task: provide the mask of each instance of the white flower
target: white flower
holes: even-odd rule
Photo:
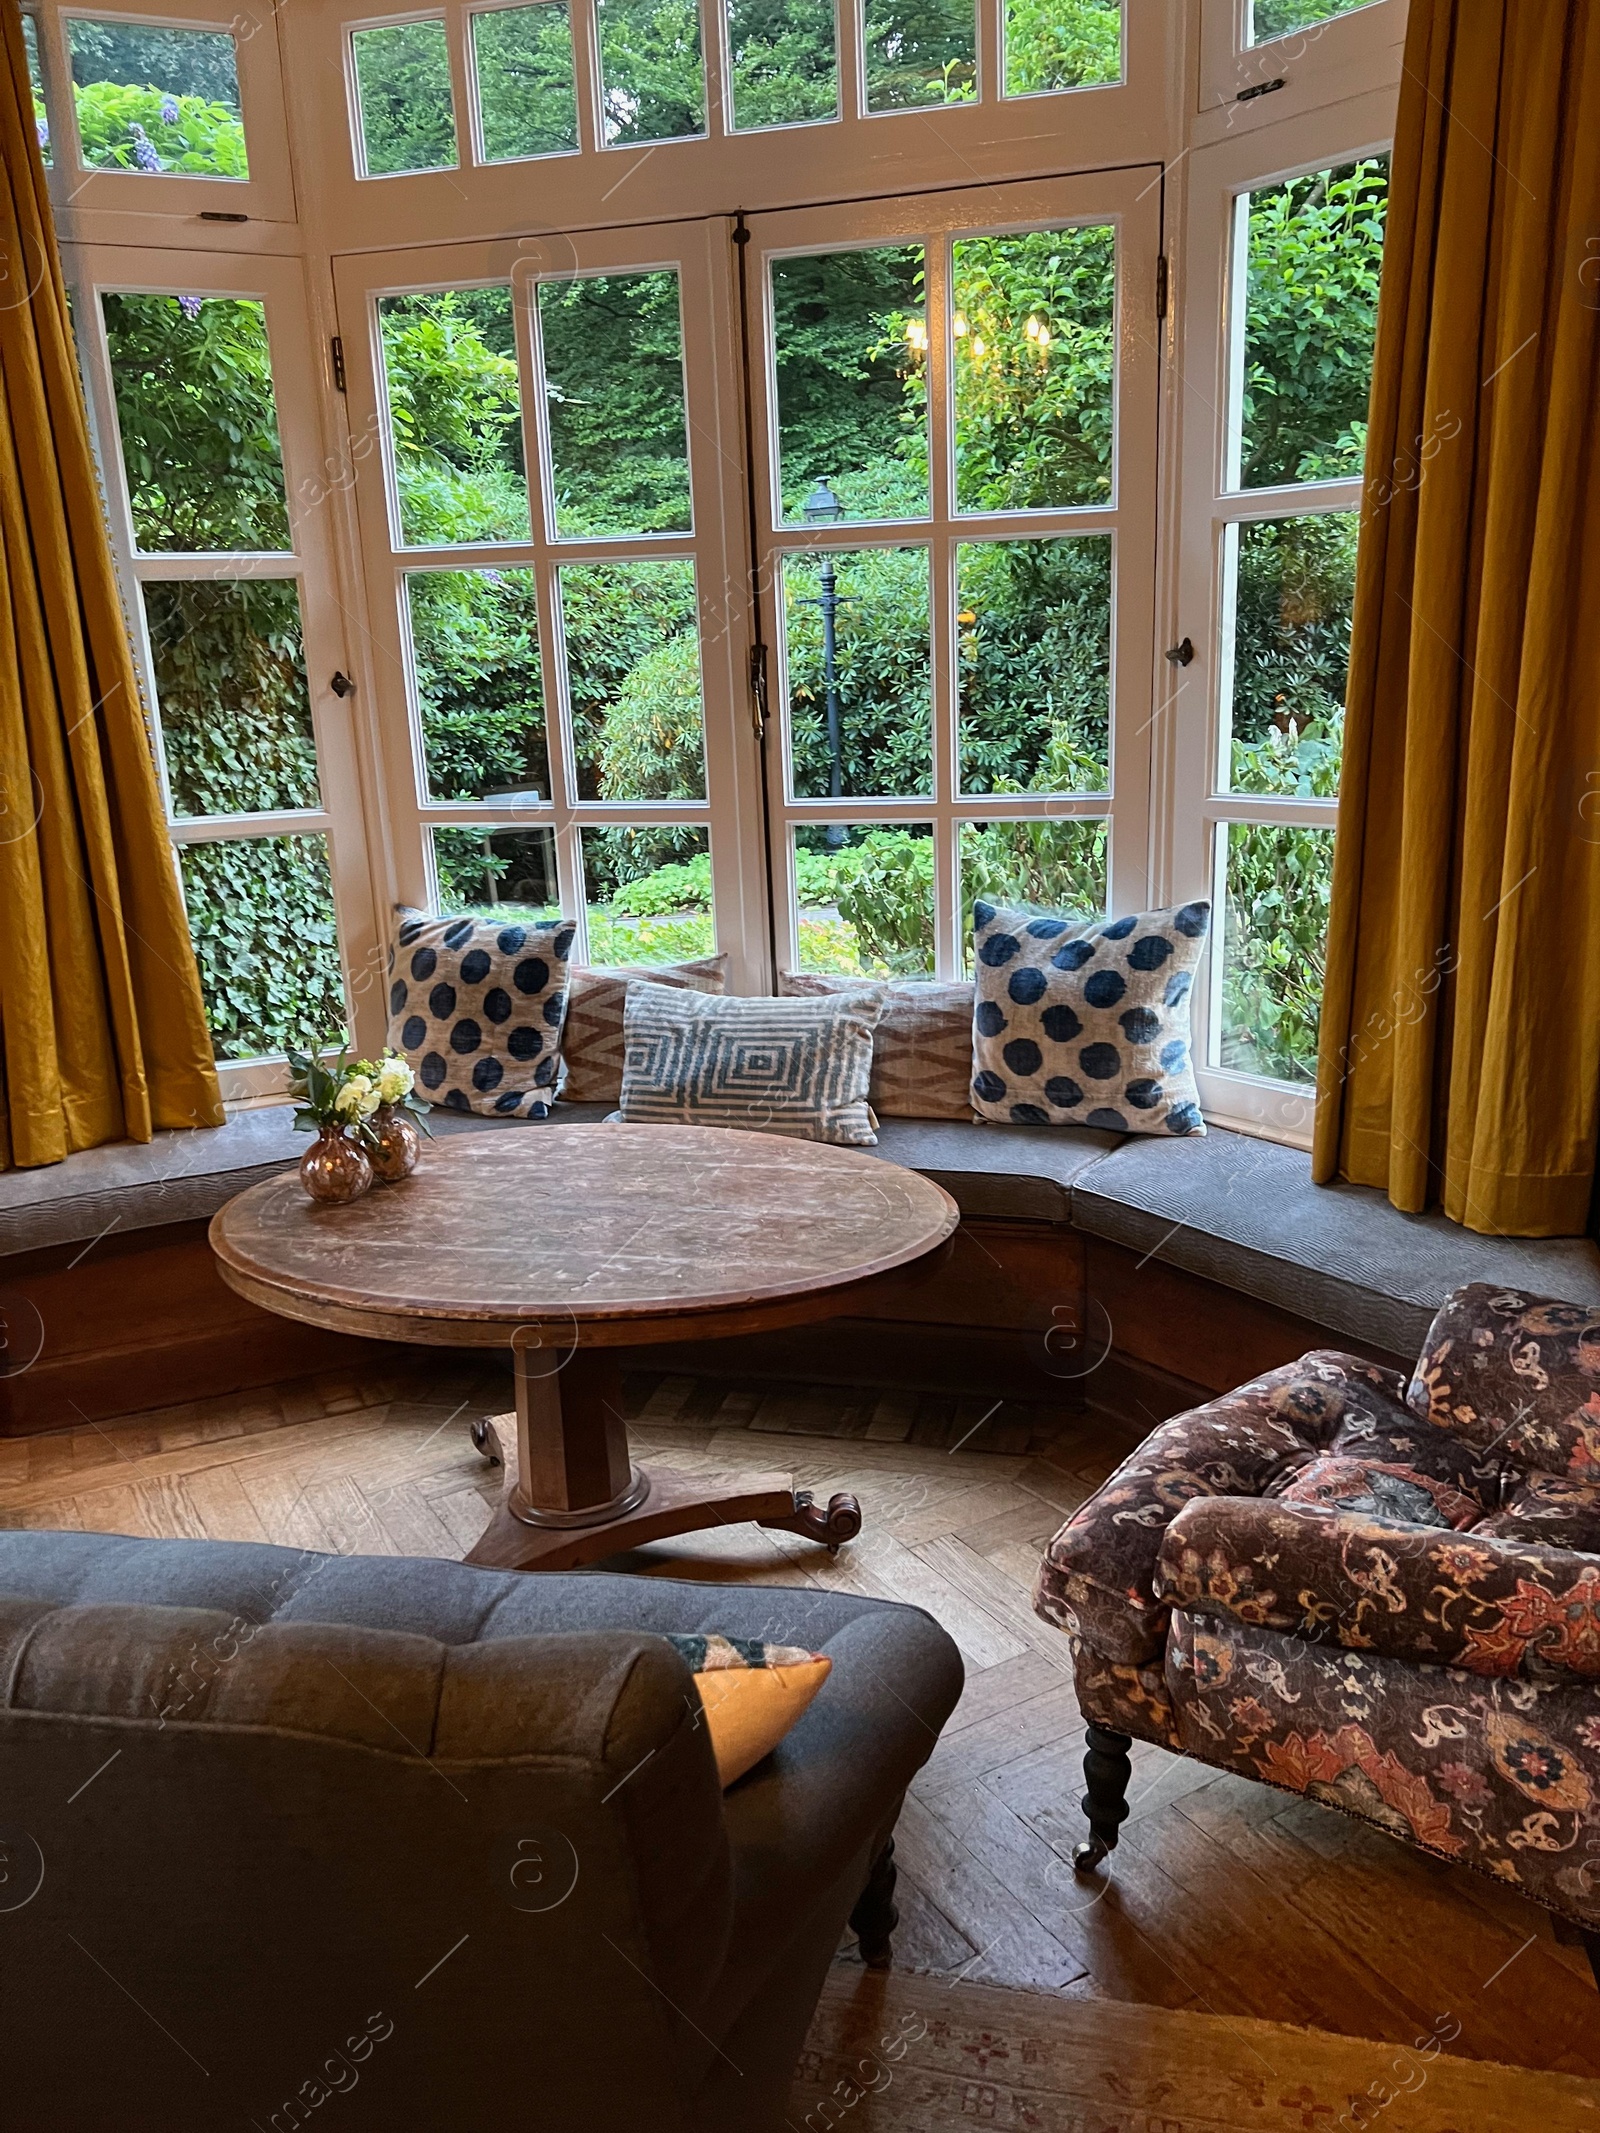
[[[394,1104],[410,1094],[414,1086],[414,1073],[407,1063],[399,1059],[388,1059],[382,1063],[377,1084],[380,1100]]]
[[[335,1098],[335,1110],[347,1118],[364,1118],[370,1116],[377,1108],[381,1098],[371,1076],[356,1072],[348,1077]]]

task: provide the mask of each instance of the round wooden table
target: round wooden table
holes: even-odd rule
[[[921,1175],[855,1150],[737,1130],[600,1124],[462,1134],[427,1144],[414,1176],[340,1208],[312,1203],[291,1171],[246,1189],[214,1216],[209,1234],[224,1280],[252,1302],[287,1317],[378,1339],[513,1350],[516,1466],[493,1522],[466,1560],[497,1567],[563,1569],[676,1533],[751,1519],[837,1545],[861,1530],[855,1498],[836,1495],[825,1511],[780,1475],[712,1476],[630,1464],[618,1352],[629,1346],[758,1332],[850,1313],[882,1278],[923,1259],[932,1272],[959,1220],[951,1197]],[[473,1440],[494,1457],[484,1424]]]

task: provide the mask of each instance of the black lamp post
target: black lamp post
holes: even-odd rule
[[[836,662],[837,576],[832,550],[824,548],[820,551],[819,600],[822,621],[826,727],[830,761],[830,798],[839,799],[842,793],[842,759]],[[801,507],[808,525],[836,524],[844,515],[844,508],[825,479],[820,479]],[[827,826],[826,843],[831,850],[844,846],[846,831],[836,822]]]

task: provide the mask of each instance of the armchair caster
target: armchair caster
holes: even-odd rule
[[[900,1918],[893,1899],[897,1878],[897,1869],[894,1862],[894,1841],[891,1837],[873,1861],[866,1886],[850,1915],[849,1924],[857,1936],[860,1954],[867,1968],[886,1972],[892,1964],[892,1936]]]
[[[1090,1823],[1090,1837],[1075,1848],[1071,1862],[1075,1873],[1093,1872],[1117,1845],[1120,1829],[1129,1812],[1126,1793],[1131,1774],[1131,1736],[1092,1724],[1087,1727],[1087,1747],[1084,1763],[1087,1790],[1081,1803]]]

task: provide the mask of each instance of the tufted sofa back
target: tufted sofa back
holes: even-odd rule
[[[1600,1514],[1600,1310],[1482,1283],[1455,1290],[1436,1315],[1407,1389],[1407,1403],[1418,1417],[1518,1466],[1594,1492]]]

